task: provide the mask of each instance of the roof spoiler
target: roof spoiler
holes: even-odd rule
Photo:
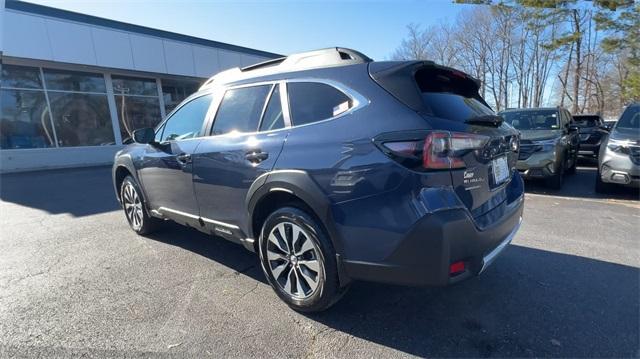
[[[394,62],[374,62],[370,64],[369,69],[370,75],[374,80],[395,97],[413,110],[420,113],[431,113],[426,107],[422,98],[422,92],[415,78],[417,71],[425,69],[432,69],[446,72],[451,74],[464,80],[468,80],[468,84],[472,87],[473,91],[477,93],[480,87],[481,82],[467,74],[453,68],[439,65],[431,61],[396,61]],[[477,96],[483,103],[484,100]]]

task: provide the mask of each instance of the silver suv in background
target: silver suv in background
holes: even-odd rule
[[[595,190],[600,193],[607,192],[613,184],[640,188],[640,103],[634,103],[627,107],[600,148],[597,174],[595,186]]]
[[[560,189],[563,183],[564,175],[568,173],[575,173],[579,146],[579,129],[575,124],[569,111],[561,107],[547,108],[510,109],[499,113],[505,121],[520,132],[520,150],[517,165],[517,169],[525,179],[544,179],[549,187]]]

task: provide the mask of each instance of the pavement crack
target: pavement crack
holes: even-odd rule
[[[309,344],[308,349],[304,357],[307,358],[315,357],[316,352],[315,351],[315,346],[319,337],[327,332],[332,331],[337,331],[333,328],[329,327],[325,327],[324,329],[318,331],[312,336]],[[301,324],[299,322],[295,321],[297,325]]]

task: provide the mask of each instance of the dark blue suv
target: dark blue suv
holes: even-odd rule
[[[519,147],[518,133],[491,110],[478,92],[479,82],[465,73],[426,61],[375,62],[358,52],[340,47],[292,55],[241,69],[226,70],[210,79],[154,129],[140,129],[134,132],[134,142],[116,155],[113,171],[114,186],[131,228],[141,235],[153,231],[162,220],[170,220],[238,243],[259,254],[264,273],[278,296],[298,311],[322,311],[339,299],[353,279],[409,285],[447,285],[481,273],[510,242],[520,226],[523,209],[523,181],[515,168]]]

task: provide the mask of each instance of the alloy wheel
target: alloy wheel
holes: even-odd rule
[[[319,257],[319,249],[305,230],[298,225],[290,222],[281,222],[272,229],[268,236],[266,252],[267,256],[268,268],[277,283],[288,295],[296,299],[305,299],[313,295],[318,288],[321,277],[322,263]]]
[[[124,206],[125,213],[127,218],[133,229],[137,231],[142,227],[143,223],[143,213],[142,204],[139,196],[134,186],[130,183],[126,183],[123,190],[122,198]]]

